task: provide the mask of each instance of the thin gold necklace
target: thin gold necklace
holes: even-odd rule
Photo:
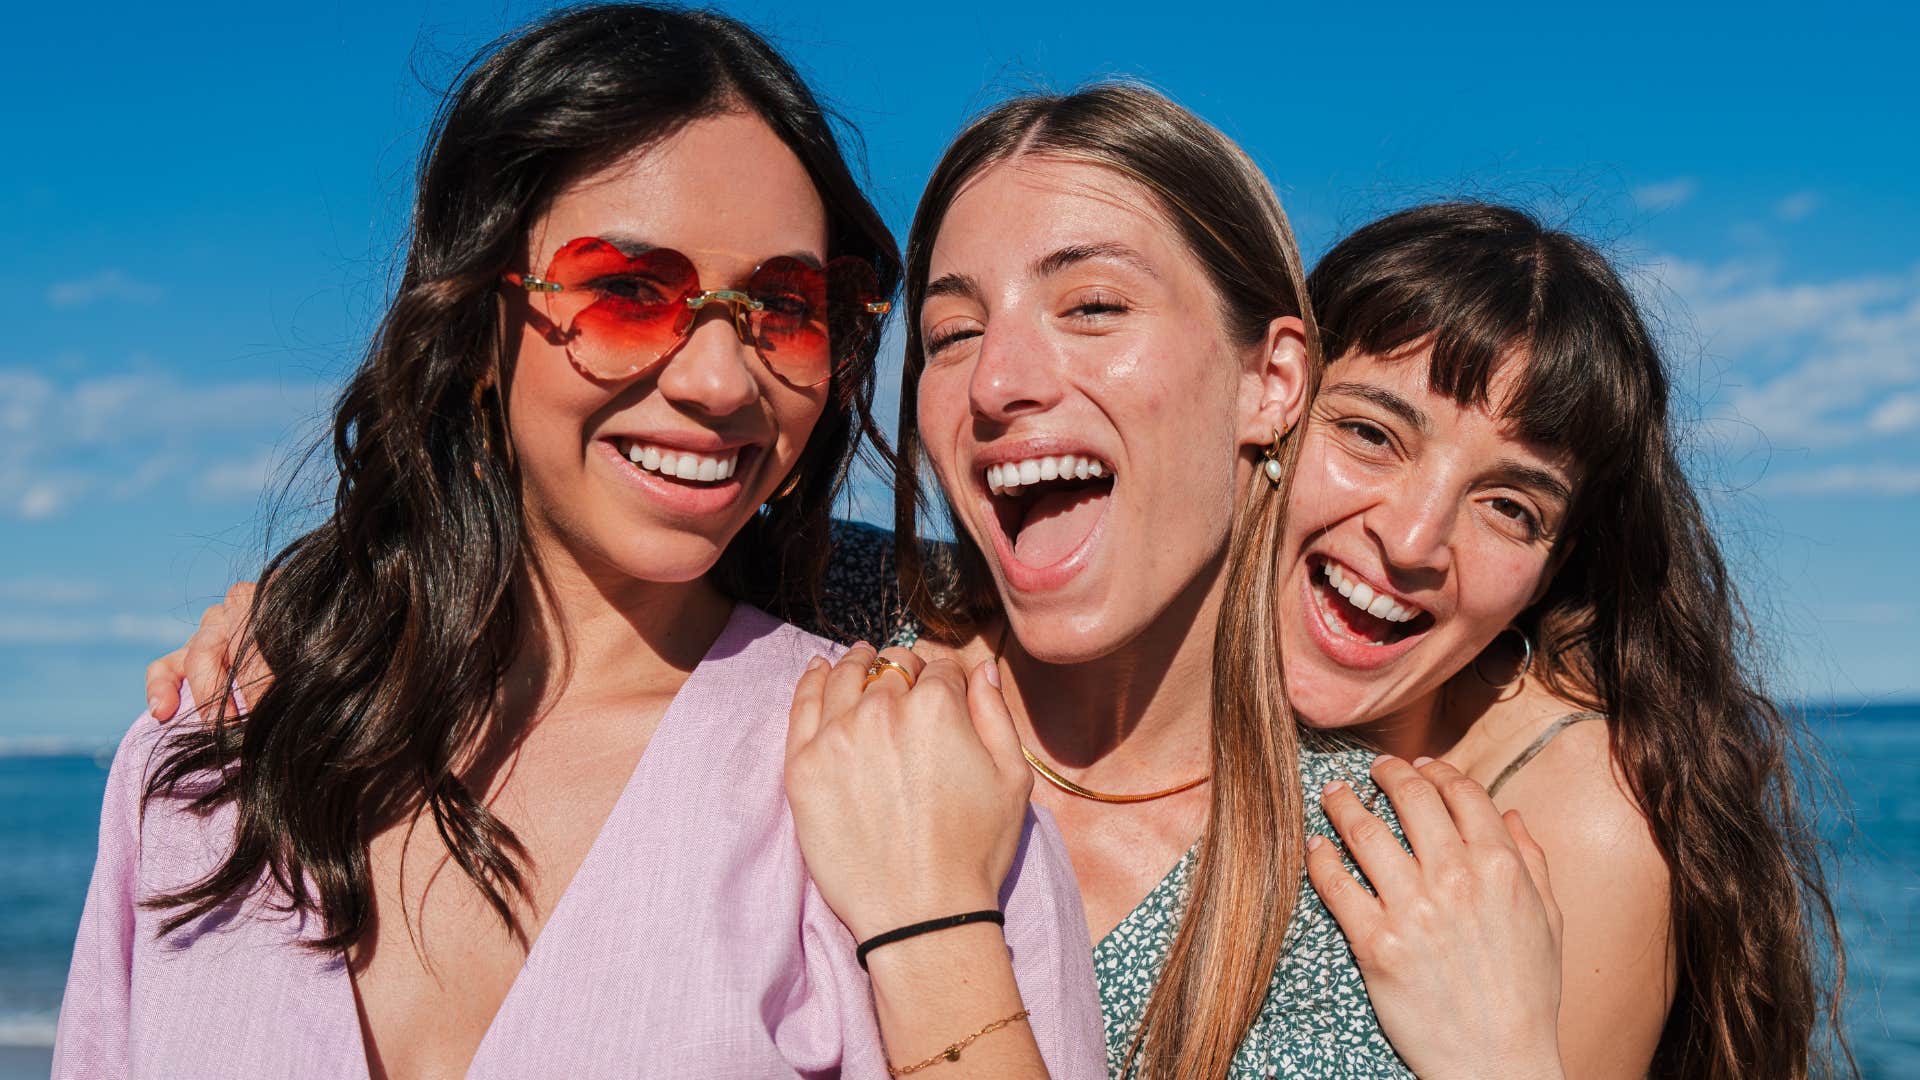
[[[1137,794],[1114,794],[1097,791],[1079,784],[1056,772],[1022,743],[1021,748],[1025,760],[1036,773],[1054,787],[1073,796],[1109,804],[1129,804],[1155,800],[1177,794],[1197,787],[1210,779],[1210,772],[1176,785],[1159,791]],[[1004,623],[993,656],[995,666],[999,668],[1010,623]]]

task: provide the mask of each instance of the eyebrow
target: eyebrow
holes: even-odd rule
[[[597,237],[610,244],[630,258],[663,246],[632,234],[617,232],[601,232]],[[756,265],[784,256],[795,259],[812,268],[819,269],[822,265],[821,260],[814,254],[801,250],[793,250],[758,260]]]
[[[1323,390],[1322,394],[1341,394],[1362,399],[1392,413],[1422,433],[1428,432],[1431,426],[1428,416],[1415,405],[1392,391],[1382,387],[1356,382],[1341,382]]]
[[[1154,278],[1159,278],[1158,272],[1147,258],[1132,247],[1114,241],[1072,245],[1058,249],[1034,261],[1029,270],[1031,277],[1048,277],[1078,263],[1098,259],[1108,259],[1128,264]]]
[[[1521,487],[1531,488],[1544,495],[1558,499],[1564,505],[1570,505],[1573,497],[1571,488],[1557,476],[1542,468],[1512,459],[1502,459],[1495,463],[1494,473]]]
[[[944,296],[958,296],[978,302],[985,295],[977,280],[970,275],[958,273],[949,273],[929,283],[924,292],[922,299],[929,300]]]

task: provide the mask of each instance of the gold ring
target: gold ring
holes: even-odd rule
[[[914,676],[902,665],[888,658],[876,656],[867,669],[862,688],[863,692],[890,671],[897,673],[906,681],[908,689],[912,688],[915,682]]]

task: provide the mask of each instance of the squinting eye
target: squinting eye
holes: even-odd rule
[[[630,275],[614,275],[595,279],[587,283],[587,289],[613,297],[647,303],[658,303],[666,300],[665,291],[659,283],[646,278]]]
[[[1489,502],[1497,513],[1525,526],[1530,536],[1537,532],[1538,526],[1534,516],[1526,507],[1514,500],[1503,498],[1496,498]]]
[[[964,329],[947,332],[929,339],[925,345],[925,350],[928,355],[935,355],[965,339],[979,336],[979,330]]]

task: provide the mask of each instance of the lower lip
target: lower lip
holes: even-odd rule
[[[1062,589],[1085,571],[1092,560],[1095,549],[1103,534],[1115,489],[1108,494],[1108,502],[1088,534],[1076,548],[1065,557],[1049,566],[1035,567],[1021,562],[1014,554],[1012,542],[1000,527],[991,496],[982,496],[980,509],[1009,589],[1019,593],[1036,594]]]
[[[689,518],[710,516],[725,511],[737,502],[744,491],[743,477],[748,471],[750,448],[740,448],[734,475],[726,480],[712,483],[686,484],[645,470],[631,462],[611,441],[596,442],[596,449],[611,465],[619,481],[646,496],[657,505],[675,515]]]
[[[1388,665],[1411,650],[1424,634],[1415,634],[1390,644],[1374,645],[1353,639],[1328,627],[1324,620],[1321,599],[1314,581],[1315,575],[1325,573],[1317,564],[1309,563],[1302,579],[1302,616],[1308,636],[1322,653],[1341,667],[1358,670],[1372,670]]]

